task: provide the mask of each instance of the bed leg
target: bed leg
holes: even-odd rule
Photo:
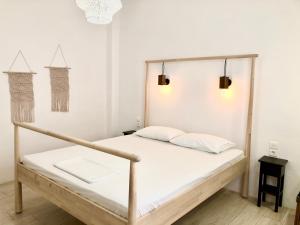
[[[241,196],[244,198],[248,198],[249,186],[249,172],[247,169],[246,172],[243,174],[241,188]]]
[[[21,183],[16,180],[15,183],[15,213],[18,214],[22,213],[23,209],[23,205],[22,192],[22,183]]]
[[[137,217],[137,199],[136,180],[136,163],[131,161],[130,163],[130,167],[129,186],[129,202],[128,221],[128,225],[136,225]]]
[[[18,163],[20,163],[20,157],[19,138],[19,127],[16,125],[14,125],[14,145],[15,163],[15,213],[18,214],[22,213],[23,208],[22,199],[22,184],[23,183],[19,182],[18,175]]]

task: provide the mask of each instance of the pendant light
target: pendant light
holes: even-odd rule
[[[121,0],[76,0],[76,2],[77,6],[85,12],[85,15],[88,22],[95,24],[107,24],[111,23],[114,15],[115,14],[122,8],[122,4]]]
[[[162,66],[162,74],[158,76],[158,85],[169,85],[170,81],[164,73],[165,71],[165,64],[163,61]]]
[[[227,75],[227,59],[225,59],[224,68],[224,76],[222,76],[220,77],[219,86],[220,89],[227,89],[231,86],[232,82],[232,81]]]

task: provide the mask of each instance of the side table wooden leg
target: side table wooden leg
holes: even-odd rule
[[[278,212],[279,205],[280,201],[280,197],[281,183],[281,177],[279,177],[281,176],[277,177],[277,181],[276,194],[276,199],[275,208],[275,212]]]
[[[261,206],[262,194],[262,187],[263,175],[261,171],[260,170],[259,182],[258,197],[257,202],[257,206],[259,207]]]
[[[281,192],[279,206],[282,207],[283,197],[284,182],[284,177],[285,179],[284,175],[281,180],[281,190],[280,188]]]
[[[263,184],[262,185],[268,184],[267,183],[267,177],[265,174],[263,177]],[[266,202],[266,194],[264,191],[262,194],[262,201],[265,202]]]

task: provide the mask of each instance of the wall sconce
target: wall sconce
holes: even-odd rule
[[[158,85],[169,85],[170,81],[164,73],[165,69],[165,65],[163,61],[162,66],[162,74],[158,76]]]
[[[232,82],[232,81],[227,75],[227,59],[225,59],[224,68],[224,76],[222,76],[220,77],[219,86],[220,89],[227,89],[231,86]]]

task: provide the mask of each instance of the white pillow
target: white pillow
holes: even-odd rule
[[[211,135],[205,134],[193,133],[189,133],[173,138],[170,142],[176,145],[177,145],[190,148],[208,152],[215,153],[217,154],[236,146],[236,144],[226,139]]]
[[[180,135],[184,134],[184,132],[180,130],[168,127],[156,126],[150,126],[136,132],[135,134],[142,137],[158,140],[167,142],[176,137]]]

